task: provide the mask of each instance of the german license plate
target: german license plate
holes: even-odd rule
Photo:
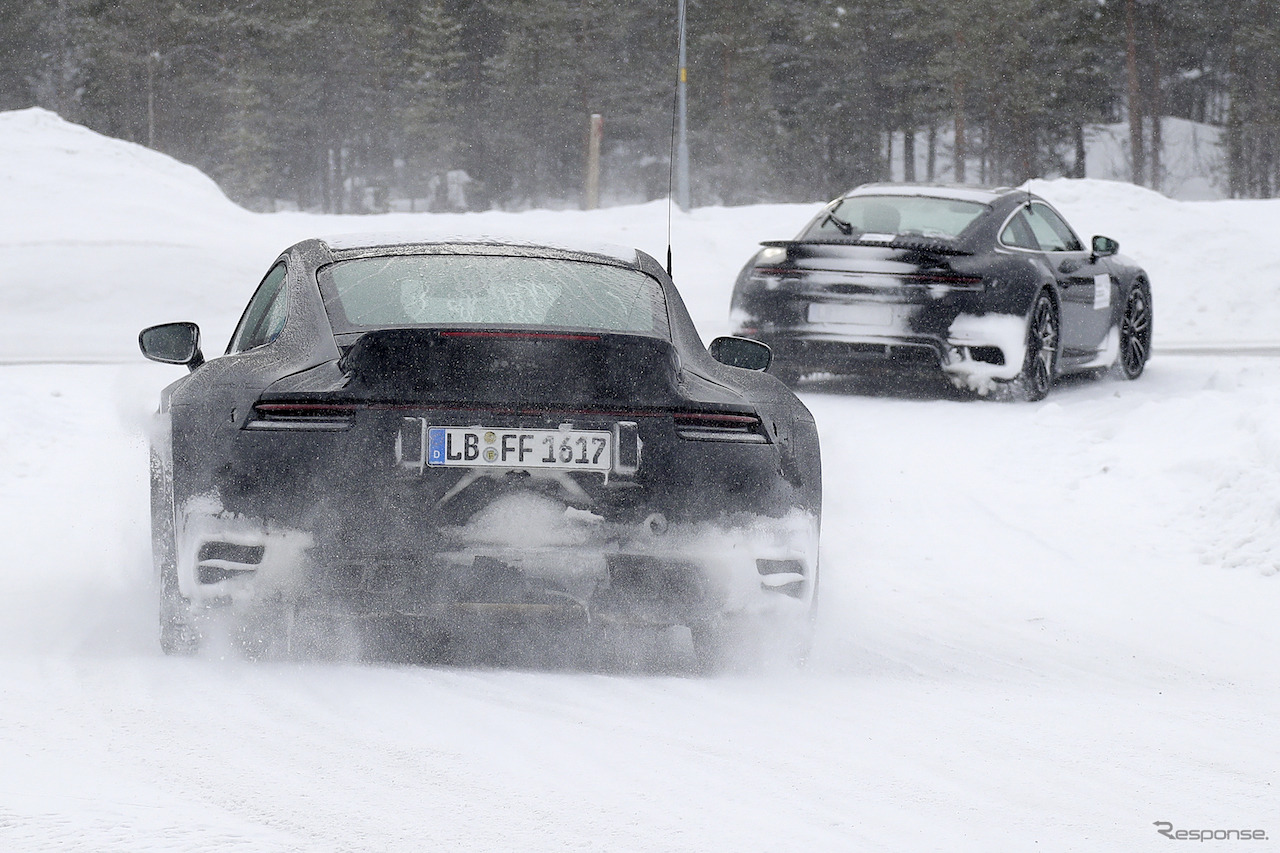
[[[840,304],[814,303],[809,306],[809,321],[813,323],[832,323],[871,326],[887,326],[893,323],[894,315],[892,306],[880,304]]]
[[[610,471],[612,459],[612,433],[605,431],[584,430],[538,429],[520,430],[478,427],[430,427],[427,438],[427,465],[433,467],[499,467]]]

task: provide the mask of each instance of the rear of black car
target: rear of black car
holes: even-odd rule
[[[936,371],[941,367],[962,370],[974,364],[977,370],[1016,375],[1024,343],[1018,335],[991,333],[978,318],[994,315],[1020,315],[1026,310],[1021,291],[1001,284],[1015,277],[1004,269],[1017,261],[992,254],[984,241],[975,239],[976,232],[989,227],[991,193],[961,190],[956,197],[921,195],[871,188],[834,201],[792,241],[768,241],[740,272],[732,297],[731,320],[736,333],[767,343],[775,352],[775,372],[789,381],[811,373],[856,373],[871,366]]]
[[[849,373],[868,361],[889,362],[902,367],[917,365],[934,371],[949,360],[949,330],[958,316],[984,311],[988,302],[982,271],[961,253],[929,247],[788,241],[768,244],[740,273],[730,310],[736,333],[765,342],[774,350],[777,370],[797,374],[813,372]]]
[[[226,458],[210,461],[211,493],[187,496],[178,562],[185,596],[198,601],[277,598],[308,608],[353,615],[394,614],[436,625],[477,615],[575,614],[589,620],[651,625],[701,625],[729,613],[806,612],[813,598],[821,485],[813,420],[775,394],[750,394],[773,380],[761,375],[733,381],[734,370],[680,350],[660,286],[634,285],[634,268],[568,269],[494,255],[476,264],[475,258],[393,257],[369,251],[321,268],[317,284],[336,337],[338,357],[281,376],[256,397],[251,414],[233,431]],[[421,284],[426,268],[440,285],[423,297]],[[574,292],[590,286],[588,300]]]

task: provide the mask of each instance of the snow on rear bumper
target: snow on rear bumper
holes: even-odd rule
[[[275,598],[310,607],[359,615],[387,612],[428,619],[459,613],[571,612],[593,620],[638,624],[684,624],[725,614],[749,613],[803,616],[810,611],[816,586],[818,523],[812,516],[797,509],[780,518],[741,513],[715,521],[672,523],[656,513],[638,524],[619,524],[534,493],[515,493],[493,502],[465,525],[445,528],[429,548],[404,551],[394,557],[345,553],[318,542],[311,532],[280,527],[253,518],[221,512],[215,501],[205,497],[188,501],[179,538],[179,584],[183,595],[199,606],[245,606]]]
[[[956,317],[947,331],[947,353],[942,368],[957,386],[983,394],[990,393],[997,383],[1015,379],[1021,372],[1027,349],[1027,320],[1021,315],[991,313],[982,315],[961,314]]]

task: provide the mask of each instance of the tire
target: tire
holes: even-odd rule
[[[1140,377],[1150,356],[1152,337],[1152,314],[1150,292],[1144,283],[1140,282],[1129,291],[1120,324],[1119,339],[1119,353],[1115,371],[1126,380],[1134,380]]]
[[[1037,296],[1033,306],[1027,330],[1027,350],[1022,369],[1016,381],[1021,399],[1028,402],[1036,402],[1046,397],[1056,377],[1061,328],[1060,317],[1057,305],[1047,290],[1042,290]]]
[[[201,636],[193,618],[189,600],[181,595],[177,574],[175,526],[170,472],[154,452],[151,459],[151,513],[153,562],[157,580],[159,604],[158,621],[160,647],[166,655],[192,656],[199,650]]]

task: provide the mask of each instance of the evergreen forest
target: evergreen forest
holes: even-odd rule
[[[678,67],[677,0],[254,0],[222,4],[203,0],[0,0],[0,110],[41,106],[97,131],[152,147],[205,170],[235,200],[257,210],[287,207],[335,212],[575,205],[581,202],[591,114],[603,116],[601,186],[608,201],[644,201],[668,194]],[[1127,121],[1132,181],[1159,189],[1162,151],[1159,115],[1180,117],[1221,127],[1229,191],[1234,197],[1270,197],[1280,192],[1280,2],[1266,0],[687,0],[687,93],[692,192],[694,204],[819,200],[863,182],[886,179],[895,152],[908,179],[1012,185],[1032,177],[1080,174],[1086,127]]]

